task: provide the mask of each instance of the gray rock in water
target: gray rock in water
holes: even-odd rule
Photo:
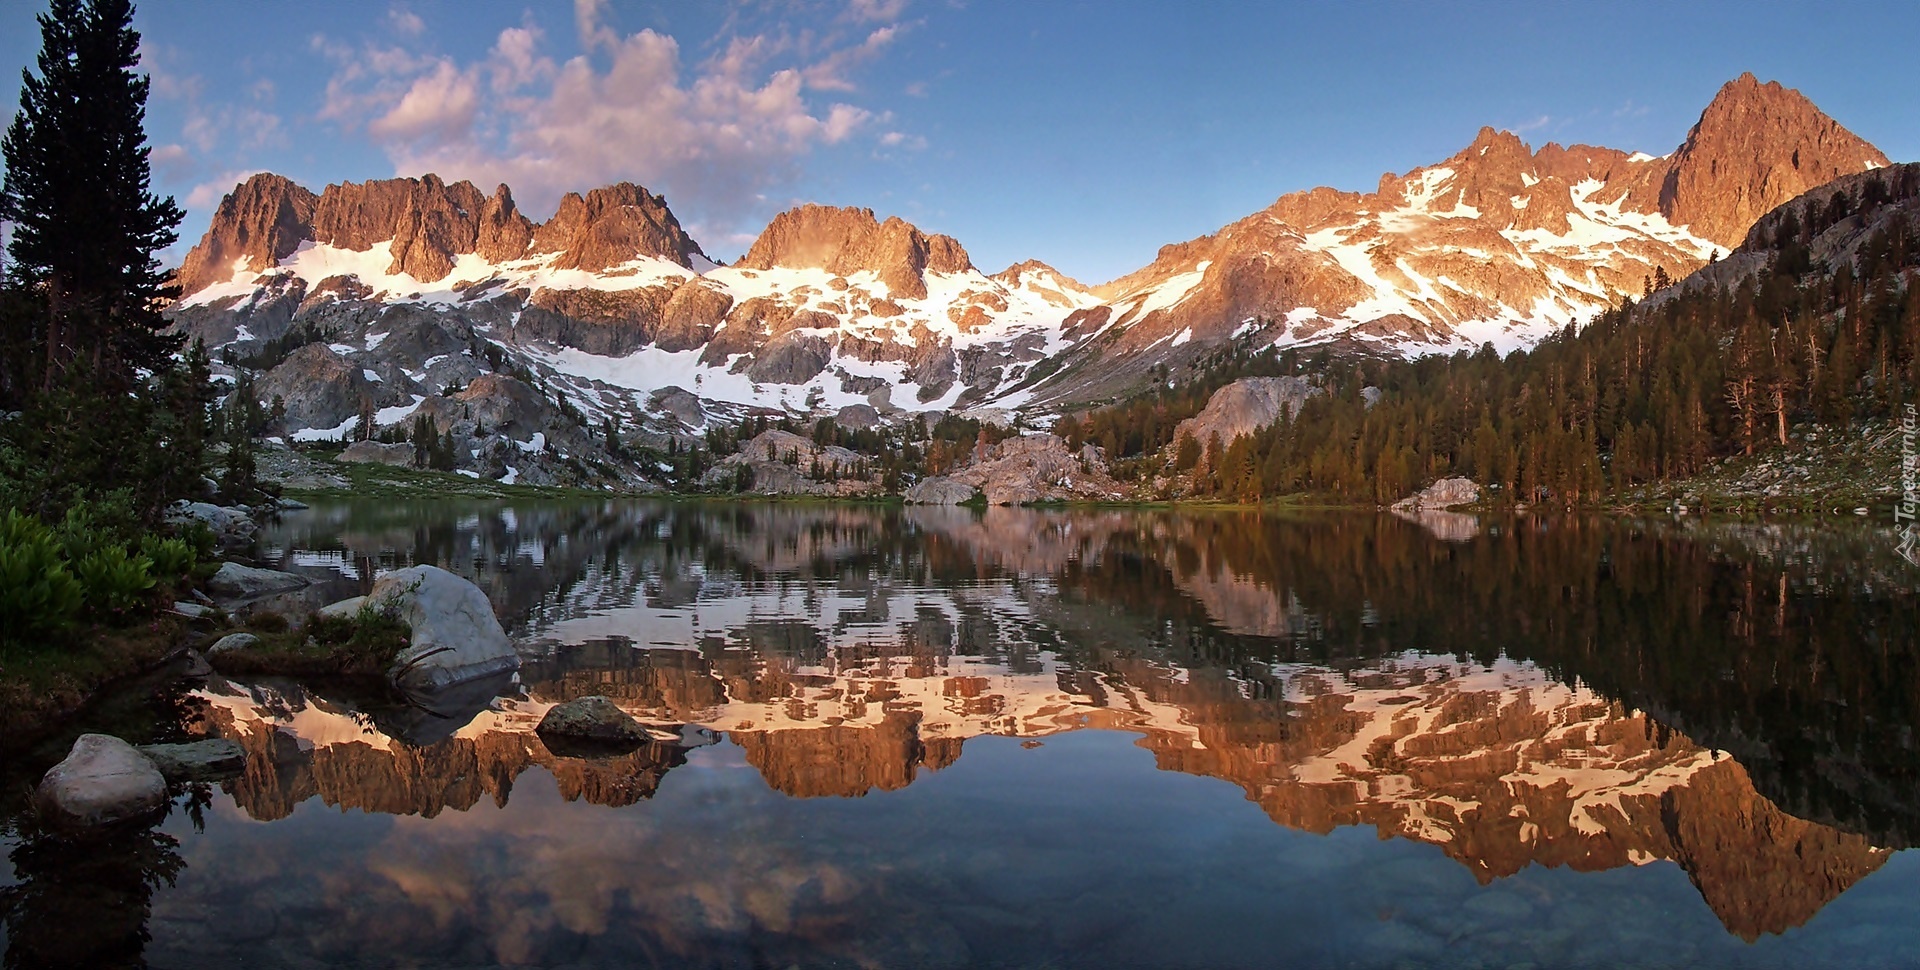
[[[290,573],[244,566],[227,561],[206,583],[207,588],[214,593],[230,599],[247,599],[271,593],[303,588],[311,582],[305,577]]]
[[[978,491],[972,486],[941,475],[921,480],[904,492],[904,501],[910,504],[935,505],[960,505],[972,499]]]
[[[536,728],[537,733],[575,740],[606,742],[643,742],[651,739],[644,727],[605,696],[593,695],[562,703],[549,710]]]
[[[228,635],[215,642],[207,651],[209,656],[217,656],[231,652],[249,649],[257,645],[260,641],[259,636],[242,632]]]
[[[137,748],[168,781],[216,781],[243,773],[246,766],[246,751],[236,742],[225,739],[207,739],[191,743],[147,745]]]
[[[122,739],[106,735],[86,734],[77,739],[66,759],[45,774],[35,794],[42,815],[62,826],[88,828],[143,818],[157,813],[167,804],[166,781],[154,763]]]
[[[291,511],[308,510],[310,506],[302,502],[292,499],[282,498],[278,500],[278,508],[283,511]]]
[[[393,612],[412,629],[411,645],[397,657],[390,674],[403,687],[428,691],[518,668],[520,661],[484,593],[470,581],[438,567],[423,565],[386,573],[376,581],[365,600]]]

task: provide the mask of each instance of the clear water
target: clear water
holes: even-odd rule
[[[379,569],[431,561],[481,582],[527,657],[518,679],[416,707],[288,682],[170,684],[143,700],[155,736],[232,736],[250,752],[243,778],[183,789],[163,824],[104,842],[72,843],[36,830],[17,794],[58,750],[11,765],[1,880],[8,965],[879,967],[1909,966],[1920,947],[1920,855],[1903,851],[1920,825],[1913,726],[1920,713],[1919,578],[1882,530],[1559,519],[893,509],[795,505],[343,503],[291,515],[264,539],[263,558],[320,579],[306,605],[357,594]],[[654,728],[658,740],[631,753],[587,759],[550,751],[531,728],[553,702],[603,693]]]

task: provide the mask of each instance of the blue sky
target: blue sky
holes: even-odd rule
[[[662,193],[712,256],[736,258],[773,214],[800,201],[866,206],[957,237],[986,272],[1035,257],[1091,283],[1143,266],[1161,245],[1208,233],[1290,191],[1321,185],[1371,190],[1382,173],[1434,162],[1467,145],[1482,124],[1514,130],[1531,144],[1584,142],[1662,155],[1676,146],[1720,85],[1745,70],[1793,87],[1896,160],[1920,160],[1920,100],[1910,93],[1919,3],[1309,3],[872,0],[718,3],[333,0],[323,3],[144,0],[137,18],[155,87],[148,118],[158,184],[189,207],[183,247],[198,238],[221,194],[246,173],[271,169],[309,186],[430,171],[491,186],[506,180],[531,218],[545,219],[563,191],[631,179]],[[17,73],[38,50],[37,2],[0,1],[0,57],[6,105],[17,105]]]

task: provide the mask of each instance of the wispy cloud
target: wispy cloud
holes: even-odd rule
[[[434,53],[403,39],[349,45],[317,36],[312,47],[332,63],[320,117],[364,135],[385,152],[399,172],[508,183],[532,215],[551,210],[562,193],[629,179],[671,194],[683,218],[696,218],[722,238],[732,238],[740,218],[763,207],[766,190],[794,178],[800,159],[820,146],[838,145],[885,124],[885,115],[840,98],[859,89],[855,77],[909,26],[891,22],[906,6],[898,2],[856,3],[845,15],[862,26],[813,31],[728,29],[701,45],[712,53],[690,61],[677,38],[649,29],[623,34],[610,24],[607,0],[575,0],[573,24],[581,52],[563,59],[551,52],[550,40],[530,19],[500,31],[486,54],[464,60]],[[920,137],[889,130],[869,137],[889,149],[914,150],[926,144]]]

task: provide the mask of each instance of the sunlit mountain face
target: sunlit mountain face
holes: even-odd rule
[[[325,506],[287,518],[266,541],[268,560],[322,580],[305,596],[317,603],[361,592],[379,570],[422,560],[471,575],[499,605],[526,661],[518,676],[416,707],[312,683],[211,681],[182,697],[185,733],[234,738],[248,751],[247,772],[202,795],[204,832],[176,817],[179,885],[153,895],[149,956],[273,962],[271,947],[190,916],[244,889],[251,907],[317,913],[314,945],[364,957],[375,937],[431,966],[473,959],[538,963],[607,947],[650,947],[671,962],[724,965],[742,950],[893,965],[962,965],[1059,953],[1058,926],[1094,920],[1086,961],[1119,959],[1128,921],[1184,914],[1181,934],[1155,923],[1154,946],[1182,939],[1221,966],[1253,961],[1290,920],[1333,925],[1348,941],[1316,944],[1306,962],[1374,965],[1460,946],[1527,959],[1575,943],[1618,955],[1626,930],[1592,912],[1631,912],[1699,960],[1833,962],[1832,928],[1874,924],[1877,901],[1910,885],[1904,849],[1919,829],[1911,725],[1916,713],[1914,584],[1883,532],[1559,518],[1423,518],[614,503],[410,507],[390,502]],[[551,749],[533,727],[554,703],[603,694],[650,726],[653,742],[596,758]],[[1252,900],[1293,913],[1279,923],[1202,933],[1193,919]],[[533,900],[546,912],[535,927],[496,918]],[[1171,878],[1194,903],[1168,904],[1156,887]]]

